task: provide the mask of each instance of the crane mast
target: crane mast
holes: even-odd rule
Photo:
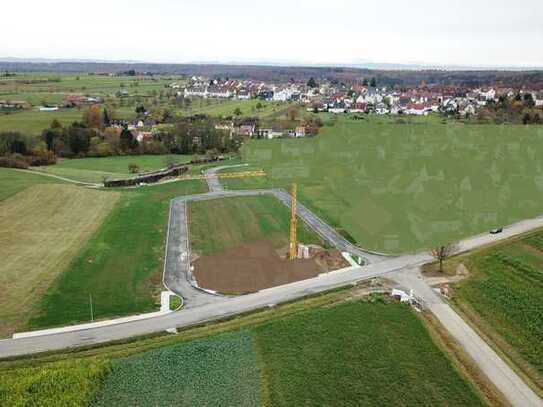
[[[296,217],[297,209],[297,184],[293,183],[291,187],[291,209],[290,232],[289,257],[290,260],[293,260],[297,258],[297,215]]]

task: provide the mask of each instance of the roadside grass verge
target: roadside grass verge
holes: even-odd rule
[[[238,406],[254,407],[260,405],[260,395],[259,376],[253,344],[253,333],[246,331],[237,331],[154,350],[114,362],[111,372],[105,381],[104,386],[93,406],[188,406]]]
[[[98,319],[140,313],[155,310],[159,302],[159,294],[162,289],[161,282],[165,240],[170,200],[177,196],[203,192],[207,190],[203,181],[185,181],[149,187],[122,190],[121,199],[102,225],[64,272],[51,286],[37,306],[27,328],[34,329],[90,321],[90,296],[92,296],[94,318]],[[118,192],[106,191],[100,193],[113,194]]]
[[[539,231],[522,237],[480,250],[455,260],[455,264],[461,261],[469,270],[469,278],[455,284],[452,293],[453,304],[472,322],[493,345],[539,388],[539,393],[543,395],[543,254],[542,250],[543,233]]]
[[[273,196],[252,196],[250,197],[234,197],[202,201],[189,202],[189,226],[192,250],[204,255],[216,254],[228,249],[237,247],[244,243],[266,239],[270,241],[275,248],[287,247],[289,240],[290,210]],[[300,220],[297,227],[299,241],[308,244],[310,243],[324,245],[323,241],[307,226]]]
[[[0,202],[0,301],[0,335],[7,335],[23,327],[37,303],[41,301],[44,294],[57,278],[61,278],[62,274],[91,237],[100,227],[118,200],[121,194],[86,189],[63,184],[44,184],[32,186],[7,199]]]

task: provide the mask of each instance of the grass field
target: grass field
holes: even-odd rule
[[[175,196],[203,192],[207,190],[205,184],[200,181],[184,181],[140,189],[123,191],[121,199],[102,225],[83,248],[64,273],[57,279],[37,305],[35,313],[28,324],[28,328],[40,328],[90,320],[89,303],[89,293],[93,299],[94,317],[98,319],[115,316],[131,314],[155,310],[159,301],[159,293],[162,289],[161,280],[169,202]]]
[[[259,375],[254,348],[252,332],[241,331],[193,341],[188,343],[163,348],[127,358],[114,364],[111,374],[107,378],[103,389],[98,396],[94,406],[178,406],[199,406],[220,407],[225,406],[254,407],[260,405]]]
[[[461,260],[469,269],[471,277],[456,285],[454,292],[453,301],[467,315],[506,353],[543,389],[543,233],[539,232],[528,237],[481,251]]]
[[[71,186],[50,184],[32,186],[5,200],[0,203],[0,291],[0,335],[4,336],[22,327],[48,287],[59,277],[92,235],[100,226],[119,198],[119,194],[88,190]]]
[[[22,405],[45,403],[57,394],[57,405],[71,405],[63,400],[76,400],[82,404],[128,406],[196,405],[201,406],[340,406],[369,405],[477,406],[482,404],[475,390],[457,371],[452,362],[433,341],[422,322],[409,307],[382,300],[345,300],[351,296],[351,290],[343,290],[284,305],[224,322],[182,331],[177,335],[155,337],[132,342],[63,354],[0,363],[0,404],[7,405],[6,400],[16,400]],[[62,360],[68,356],[71,362]]]
[[[52,121],[56,119],[57,120],[64,125],[68,125],[76,121],[81,121],[83,112],[75,109],[63,110],[48,112],[43,112],[36,110],[27,110],[20,112],[8,114],[4,114],[0,113],[0,132],[8,132],[12,131],[19,132],[25,135],[36,136],[40,136],[43,130],[50,127]]]
[[[96,158],[72,159],[65,159],[58,162],[57,164],[45,167],[40,167],[39,170],[45,172],[56,175],[79,181],[99,183],[106,179],[124,178],[129,175],[129,164],[137,164],[140,168],[141,172],[159,169],[166,167],[170,161],[177,163],[187,162],[191,160],[193,156],[187,155],[140,155],[138,156],[123,156]]]
[[[195,113],[206,114],[212,116],[219,116],[223,117],[228,116],[234,116],[234,112],[239,108],[243,116],[266,118],[271,115],[283,113],[287,108],[288,104],[277,102],[260,101],[256,99],[246,100],[229,100],[219,101],[212,99],[206,99],[194,98],[192,107],[188,109],[181,111],[184,114],[197,114]],[[256,108],[256,107],[259,102],[262,106],[261,110]]]
[[[280,406],[316,406],[331,405],[339,407],[357,405],[410,405],[425,406],[448,405],[468,406],[483,405],[472,389],[457,373],[450,362],[432,341],[422,323],[410,309],[398,304],[370,303],[352,301],[330,308],[322,308],[306,314],[283,320],[274,321],[257,328],[257,346],[262,362],[262,374],[266,391],[265,405]]]
[[[6,168],[0,168],[0,202],[31,186],[36,184],[55,183],[61,183],[61,181],[57,180],[37,174],[29,173]]]
[[[317,137],[308,139],[252,140],[243,145],[243,157],[246,162],[263,168],[269,175],[269,179],[235,179],[224,181],[231,188],[269,185],[286,186],[293,181],[299,182],[300,200],[365,248],[386,252],[397,253],[426,248],[485,231],[491,228],[541,214],[543,209],[539,196],[543,190],[543,168],[537,159],[543,152],[543,127],[517,126],[443,124],[434,118],[399,124],[398,119],[370,118],[360,121],[340,116],[334,126],[325,126]]]
[[[287,247],[289,240],[289,233],[290,211],[273,196],[256,196],[254,197],[238,197],[204,201],[197,201],[189,203],[189,228],[191,236],[191,249],[203,255],[216,254],[228,249],[236,247],[244,243],[265,239],[269,239],[275,248]],[[298,240],[306,244],[310,243],[324,245],[321,239],[301,221],[298,224]]]

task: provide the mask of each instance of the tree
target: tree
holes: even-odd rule
[[[107,109],[105,108],[104,108],[102,116],[102,122],[104,126],[105,127],[109,127],[111,123],[111,120],[110,115]]]
[[[238,106],[234,111],[234,115],[238,116],[242,115],[242,112],[240,108]]]
[[[296,106],[290,106],[287,111],[287,114],[288,120],[293,121],[297,120],[299,116],[299,108]]]
[[[362,83],[363,86],[367,87],[369,84],[369,82],[368,81],[365,77]]]
[[[312,88],[316,88],[318,85],[313,77],[312,77],[308,80],[307,85],[308,87]]]
[[[137,147],[138,143],[136,139],[134,137],[132,133],[128,128],[124,127],[121,132],[119,139],[119,146],[122,151],[127,152]]]
[[[458,251],[458,245],[454,244],[443,245],[438,247],[431,250],[431,254],[435,259],[439,261],[439,270],[443,273],[443,262],[453,254]]]
[[[256,104],[256,108],[259,112],[263,107],[263,106],[261,102],[259,102]]]
[[[376,87],[377,85],[376,79],[377,78],[373,77],[370,82],[370,86],[372,87]]]
[[[87,112],[85,113],[84,118],[84,123],[90,128],[98,128],[102,126],[102,114],[100,105],[96,104],[90,106]]]
[[[144,106],[142,105],[138,105],[135,110],[135,111],[138,115],[143,114],[147,111],[146,110]]]

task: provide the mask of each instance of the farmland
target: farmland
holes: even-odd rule
[[[262,186],[265,181],[267,185],[286,186],[293,181],[299,182],[300,200],[363,247],[379,251],[398,253],[431,247],[441,242],[448,242],[522,219],[538,215],[543,211],[538,197],[543,187],[543,168],[535,158],[543,153],[543,133],[540,128],[528,126],[466,125],[459,123],[443,124],[433,118],[406,121],[402,119],[368,118],[364,120],[353,120],[347,115],[335,120],[335,124],[324,126],[318,137],[299,140],[251,140],[242,147],[243,159],[250,164],[263,167],[269,179],[235,179],[224,182],[231,188]]]
[[[142,155],[138,156],[128,156],[78,159],[65,159],[58,162],[57,164],[45,167],[40,167],[38,170],[51,174],[60,176],[79,181],[87,182],[100,183],[106,178],[110,179],[127,177],[129,174],[129,164],[136,164],[139,168],[141,172],[159,169],[166,167],[170,162],[175,163],[181,163],[190,161],[193,156],[185,155]]]
[[[60,181],[47,177],[41,175],[4,168],[0,168],[0,202],[21,191],[33,185],[49,183],[60,183]]]
[[[15,113],[5,114],[0,114],[0,133],[13,131],[32,136],[39,136],[44,129],[49,127],[52,121],[56,119],[63,125],[68,125],[75,121],[81,120],[83,112],[74,109],[72,110],[63,110],[48,112],[43,112],[36,110],[28,110]]]
[[[453,301],[466,315],[496,343],[499,348],[503,351],[543,389],[543,242],[543,234],[539,232],[515,241],[480,251],[468,257],[459,259],[469,268],[470,277],[457,285],[454,291]]]
[[[104,220],[119,199],[119,193],[108,193],[88,190],[66,185],[44,184],[32,186],[0,202],[0,251],[2,260],[0,266],[0,335],[5,335],[23,327],[44,293],[64,271]]]
[[[104,388],[98,396],[95,406],[129,406],[133,405],[146,406],[240,406],[252,407],[260,405],[259,378],[252,332],[241,331],[193,341],[188,343],[162,348],[128,358],[114,364],[111,373],[105,381]]]
[[[275,248],[280,248],[288,245],[290,211],[273,196],[257,196],[253,197],[238,197],[205,201],[196,201],[189,204],[189,213],[192,251],[193,250],[205,255],[219,253],[227,249],[236,247],[244,243],[267,238]],[[323,244],[320,238],[303,223],[298,222],[298,240],[304,243]]]
[[[70,355],[75,363],[64,362],[62,354],[26,360],[0,363],[1,382],[0,401],[15,400],[22,402],[45,400],[60,388],[64,389],[63,397],[76,397],[85,404],[93,401],[93,405],[227,405],[276,406],[333,404],[338,406],[399,404],[406,405],[483,405],[474,389],[458,372],[451,361],[432,340],[420,319],[407,307],[380,299],[344,301],[352,294],[346,290],[296,302],[221,323],[183,331],[176,335],[139,340],[131,343],[77,351]],[[54,384],[44,379],[56,372]],[[37,378],[36,365],[42,375]],[[88,366],[88,372],[78,368]]]
[[[92,294],[95,319],[156,310],[158,295],[162,289],[161,280],[165,237],[170,199],[179,195],[206,192],[205,184],[200,181],[185,181],[134,190],[123,190],[120,200],[105,221],[66,269],[64,273],[52,284],[36,307],[36,311],[28,324],[28,328],[40,328],[89,320],[89,294]],[[118,192],[106,191],[102,194],[115,194]]]

